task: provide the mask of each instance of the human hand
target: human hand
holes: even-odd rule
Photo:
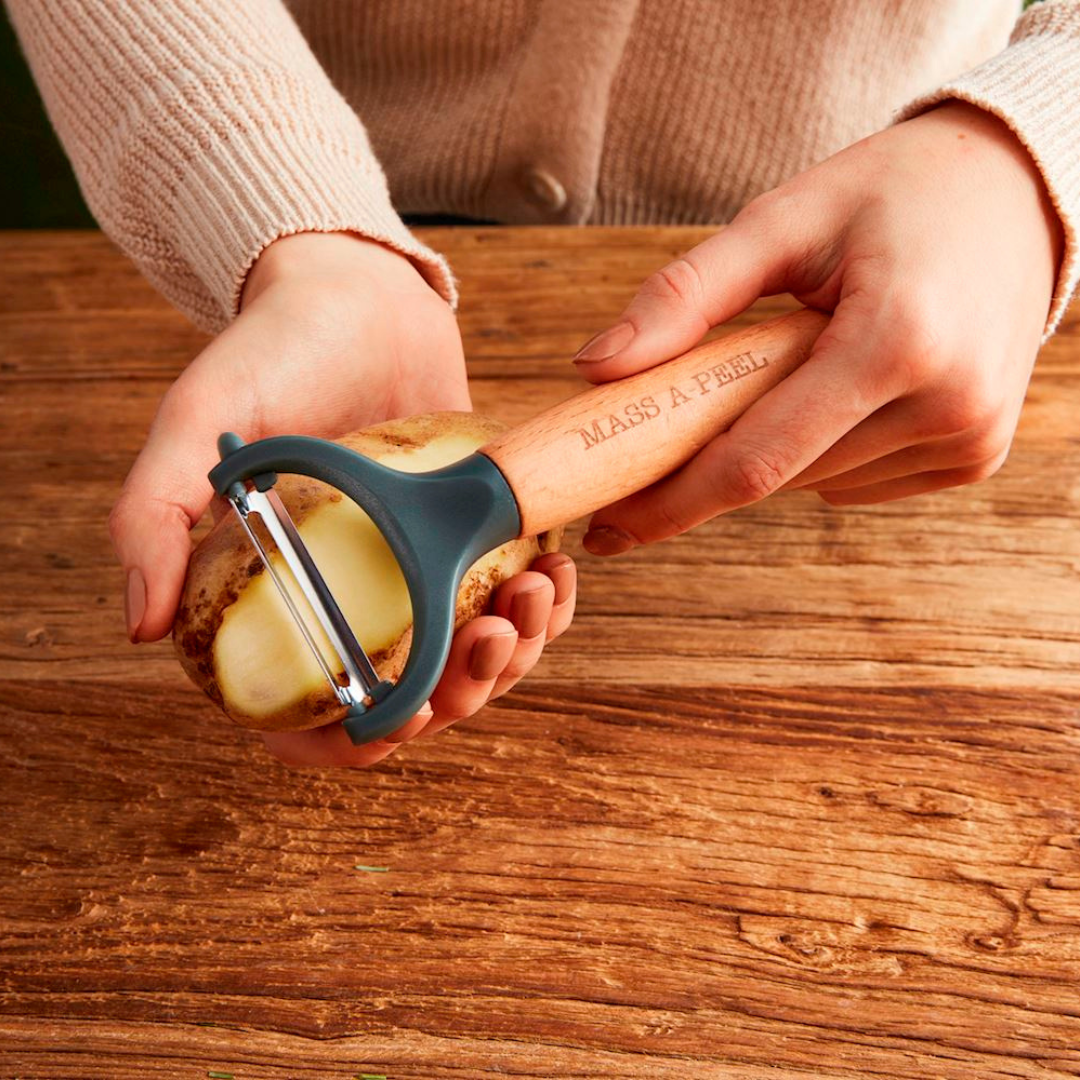
[[[164,396],[143,449],[130,472],[108,522],[114,545],[128,577],[126,608],[131,641],[154,641],[171,631],[191,549],[189,533],[212,502],[207,472],[217,462],[217,434],[230,429],[249,441],[280,433],[333,436],[390,418],[434,411],[471,409],[461,343],[454,314],[407,259],[378,244],[348,235],[311,233],[282,238],[265,249],[248,276],[238,317],[193,361]],[[470,715],[533,668],[545,644],[569,626],[575,599],[575,566],[567,556],[553,552],[502,585],[493,598],[492,613],[473,620],[457,632],[446,668],[428,708],[388,739],[354,747],[339,723],[305,732],[264,733],[266,744],[281,760],[302,765],[367,765],[383,758],[400,743]]]
[[[718,514],[759,500],[781,488],[810,488],[834,505],[882,502],[985,479],[1002,465],[1010,447],[1050,304],[1062,246],[1061,225],[1027,150],[1001,121],[967,104],[952,102],[863,140],[747,205],[730,226],[650,277],[615,326],[588,343],[575,360],[583,376],[596,383],[616,379],[670,359],[762,296],[790,290],[804,304],[834,313],[806,362],[669,478],[595,513],[584,545],[595,554],[614,554],[680,533]]]

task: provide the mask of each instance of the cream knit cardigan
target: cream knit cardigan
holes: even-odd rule
[[[1020,17],[1020,0],[288,0],[19,0],[7,0],[15,27],[86,197],[101,226],[167,297],[205,329],[219,329],[235,315],[244,276],[262,248],[279,236],[306,230],[349,230],[378,239],[414,259],[434,286],[453,302],[454,281],[444,260],[412,237],[397,213],[441,212],[503,222],[587,224],[724,222],[748,200],[863,136],[948,98],[961,98],[996,113],[1018,134],[1040,169],[1064,225],[1067,244],[1050,321],[1056,322],[1080,275],[1080,0],[1041,0]]]

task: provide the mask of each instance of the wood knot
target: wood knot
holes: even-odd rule
[[[973,800],[968,796],[955,792],[923,786],[896,785],[896,787],[870,792],[868,797],[876,804],[886,809],[895,810],[916,816],[945,817],[964,817],[972,810]]]
[[[903,973],[903,968],[897,956],[892,952],[890,934],[869,929],[864,920],[858,920],[862,925],[843,925],[790,917],[739,915],[738,920],[738,934],[741,941],[777,960],[820,971],[871,974],[892,978]]]
[[[46,648],[54,644],[54,638],[46,627],[42,626],[31,629],[25,634],[25,643],[28,648]]]
[[[777,934],[777,941],[790,951],[807,960],[814,960],[827,963],[832,958],[832,950],[816,941],[811,936],[787,933]]]
[[[981,950],[989,952],[996,952],[1011,948],[1015,946],[1014,940],[1010,938],[997,935],[978,935],[971,938],[971,944]]]

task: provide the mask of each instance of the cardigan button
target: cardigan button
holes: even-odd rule
[[[562,210],[567,205],[567,193],[562,183],[548,171],[538,168],[530,168],[525,170],[522,176],[522,183],[526,194],[530,201],[543,210],[554,212]]]

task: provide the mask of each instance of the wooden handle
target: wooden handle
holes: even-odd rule
[[[629,377],[590,388],[504,434],[482,449],[506,477],[517,499],[522,523],[521,536],[532,535],[585,515],[640,490],[675,470],[803,362],[829,319],[825,314],[805,309],[706,343],[672,360]]]

